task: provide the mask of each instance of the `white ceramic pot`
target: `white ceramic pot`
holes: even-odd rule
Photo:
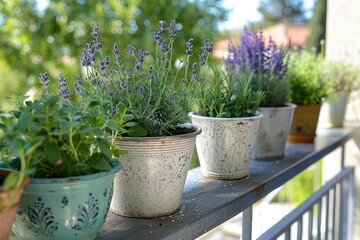
[[[264,115],[260,122],[259,129],[255,146],[253,152],[253,159],[258,160],[270,161],[275,160],[281,160],[284,156],[284,152],[288,134],[290,129],[294,112],[296,105],[294,104],[288,104],[288,106],[282,107],[261,107],[260,112]]]
[[[255,117],[239,118],[217,118],[200,116],[190,112],[190,116],[193,123],[199,125],[202,129],[202,133],[196,140],[196,146],[202,173],[206,177],[218,179],[237,179],[245,177],[248,175],[248,167],[251,156],[251,152],[255,142],[258,130],[259,123],[262,116],[259,112]]]
[[[327,128],[342,127],[346,111],[346,109],[349,97],[349,95],[351,94],[342,92],[343,93],[338,93],[333,96],[333,98],[328,100],[322,104],[319,119],[319,126]]]
[[[201,128],[191,124],[186,125],[196,130],[187,134],[163,137],[125,137],[116,143],[121,149],[129,151],[120,157],[120,161],[124,167],[116,174],[114,182],[114,189],[113,196],[110,208],[112,212],[124,216],[143,218],[150,218],[168,215],[180,209],[182,194],[187,174],[192,157],[196,136],[201,133]]]

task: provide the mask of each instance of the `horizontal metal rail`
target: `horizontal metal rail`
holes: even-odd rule
[[[303,217],[307,212],[309,216],[308,225],[308,239],[313,239],[313,220],[314,206],[317,206],[317,218],[316,239],[324,239],[320,236],[324,235],[326,240],[328,237],[328,231],[329,225],[328,217],[330,208],[329,205],[329,195],[331,191],[334,197],[333,202],[332,225],[331,227],[333,231],[332,233],[333,239],[351,239],[351,232],[346,224],[351,224],[349,221],[350,217],[346,215],[351,213],[350,208],[352,204],[354,183],[354,167],[344,167],[340,173],[338,174],[312,195],[299,206],[268,230],[261,235],[257,240],[268,240],[275,239],[285,234],[285,236],[290,236],[291,227],[297,222],[297,239],[302,239]],[[325,202],[325,223],[322,225],[322,211],[323,207],[322,205],[323,199]],[[337,196],[340,198],[339,209],[336,209],[337,201]],[[323,235],[321,231],[323,225],[326,229]],[[336,193],[338,187],[340,191],[339,197]],[[338,229],[338,236],[336,236],[336,229]],[[343,207],[347,204],[347,208]]]

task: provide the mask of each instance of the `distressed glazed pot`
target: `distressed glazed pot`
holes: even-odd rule
[[[310,105],[297,105],[297,108],[295,109],[292,123],[290,131],[288,137],[288,142],[295,143],[313,143],[315,138],[318,121],[321,105],[319,104],[314,104]]]
[[[21,197],[22,192],[24,188],[30,181],[30,177],[25,177],[22,184],[20,188],[6,190],[2,189],[2,183],[0,186],[0,226],[1,224],[0,231],[0,240],[4,240],[9,239],[9,235],[10,235],[17,208]],[[5,169],[0,169],[0,183],[12,170]]]
[[[251,152],[255,143],[258,131],[258,127],[263,114],[258,113],[255,117],[239,118],[217,118],[200,116],[190,112],[190,116],[193,123],[198,125],[202,128],[203,132],[196,140],[196,146],[201,168],[202,174],[206,177],[217,179],[237,179],[246,177],[248,174],[248,167],[251,156]]]
[[[196,131],[186,134],[162,137],[125,137],[115,143],[121,148],[127,151],[127,154],[121,156],[120,160],[123,166],[123,170],[117,173],[114,180],[114,192],[111,204],[110,210],[115,213],[124,216],[142,218],[150,218],[168,215],[180,209],[182,194],[193,151],[195,144],[195,137],[201,133],[201,128],[188,123],[187,127],[194,128]]]
[[[335,94],[332,99],[328,99],[327,101],[322,104],[320,112],[319,121],[319,126],[323,127],[328,128],[342,127],[345,116],[346,110],[347,105],[350,94],[348,93],[343,92]]]
[[[264,115],[260,122],[257,138],[253,151],[253,159],[257,160],[266,161],[280,160],[284,158],[284,153],[285,147],[287,140],[288,135],[292,121],[294,110],[297,106],[294,104],[288,104],[288,106],[282,107],[261,107],[260,112]]]
[[[121,168],[120,162],[113,162],[113,167],[110,171],[80,176],[64,178],[59,178],[39,179],[33,178],[28,186],[24,191],[15,219],[13,230],[16,236],[20,239],[38,240],[47,239],[67,240],[70,239],[83,239],[85,240],[96,239],[99,231],[105,221],[109,208],[112,194],[114,174]]]

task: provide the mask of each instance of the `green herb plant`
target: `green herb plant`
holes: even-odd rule
[[[324,61],[322,57],[314,52],[305,50],[298,52],[290,52],[290,58],[288,75],[290,82],[290,90],[289,94],[290,102],[300,105],[316,104],[320,104],[331,92],[331,86],[329,82],[323,77]]]
[[[260,91],[252,91],[251,84],[253,74],[239,74],[233,75],[231,68],[226,73],[219,67],[213,67],[213,75],[206,81],[202,83],[199,89],[197,101],[198,109],[197,114],[210,117],[227,118],[235,118],[255,116],[261,102],[264,98],[264,93]]]
[[[59,89],[57,95],[52,95],[47,91],[36,100],[32,101],[25,100],[29,97],[21,94],[12,98],[16,103],[16,109],[7,113],[2,113],[0,117],[1,122],[0,127],[3,133],[0,140],[0,151],[2,160],[8,168],[14,167],[20,170],[6,178],[4,188],[19,187],[28,169],[33,169],[32,177],[39,178],[54,178],[84,175],[111,170],[112,162],[124,152],[114,146],[115,139],[130,130],[127,126],[135,125],[130,121],[133,117],[126,114],[126,107],[121,103],[117,104],[118,111],[114,114],[106,110],[107,102],[94,99],[90,102],[80,104],[70,101],[70,89],[67,85],[67,79],[59,76]],[[48,85],[48,74],[40,74],[40,80],[46,89]]]

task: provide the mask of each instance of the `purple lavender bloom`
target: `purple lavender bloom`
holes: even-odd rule
[[[103,61],[102,60],[99,64],[100,69],[101,71],[105,71],[107,66],[106,67],[106,63]]]
[[[225,61],[226,64],[231,64],[234,71],[252,71],[256,73],[270,74],[274,74],[281,78],[285,75],[287,68],[287,61],[284,62],[286,51],[283,47],[277,47],[270,37],[270,39],[267,47],[264,38],[262,32],[252,32],[245,29],[241,37],[241,44],[236,48],[232,43],[229,48],[229,57]]]
[[[193,50],[189,48],[187,49],[186,50],[186,54],[190,56],[193,55]]]
[[[159,20],[159,25],[160,31],[166,30],[167,28],[167,23],[165,21],[161,20],[160,22]]]
[[[139,94],[143,93],[145,89],[144,85],[141,85],[138,90],[137,93]]]
[[[166,40],[162,40],[160,43],[160,48],[163,53],[165,53],[169,51],[169,47],[167,41]]]
[[[193,46],[193,38],[190,38],[187,42],[186,44],[187,48],[192,48]]]
[[[203,51],[207,52],[208,53],[212,53],[213,51],[213,47],[214,43],[212,41],[211,43],[208,37],[204,37],[204,41],[202,47],[201,47]]]
[[[203,53],[198,55],[199,57],[200,64],[201,66],[205,65],[206,61],[206,55],[207,54]]]
[[[127,67],[126,68],[124,71],[125,75],[128,76],[131,74],[131,70]]]
[[[42,85],[42,88],[47,89],[49,85],[49,76],[47,72],[43,73],[40,73],[39,76],[39,81]]]
[[[74,86],[74,87],[76,94],[80,96],[83,90],[84,83],[81,79],[80,75],[78,73],[76,76],[76,80]]]
[[[68,85],[67,81],[68,80],[61,75],[63,74],[60,74],[58,78],[59,86],[59,90],[57,92],[60,98],[67,100],[69,100],[71,95],[70,88],[66,85]]]
[[[98,34],[99,28],[99,24],[94,24],[92,30],[91,35],[95,38],[97,38],[101,35]]]
[[[157,29],[156,28],[153,32],[153,36],[155,41],[158,42],[162,40],[162,33]]]
[[[114,45],[113,56],[115,57],[119,56],[119,52],[116,42]]]
[[[192,65],[192,73],[191,80],[194,81],[198,79],[197,72],[197,65],[198,64],[194,63]]]
[[[126,49],[127,54],[132,57],[134,57],[135,53],[135,49],[132,45],[128,45]]]
[[[116,108],[118,107],[114,108],[111,110],[111,114],[114,115],[118,113],[118,108]]]
[[[87,48],[91,54],[92,54],[96,53],[97,49],[97,42],[95,40],[91,40],[91,41],[87,43],[87,47],[89,48]]]
[[[108,95],[111,97],[115,96],[115,92],[113,90],[109,90],[111,91],[108,91]]]
[[[168,35],[170,39],[175,39],[177,35],[176,32],[177,34],[176,27],[176,20],[171,20],[170,25],[168,29]]]
[[[84,50],[80,57],[80,60],[83,67],[91,66],[91,65],[93,58],[89,50],[88,49],[84,49]]]

